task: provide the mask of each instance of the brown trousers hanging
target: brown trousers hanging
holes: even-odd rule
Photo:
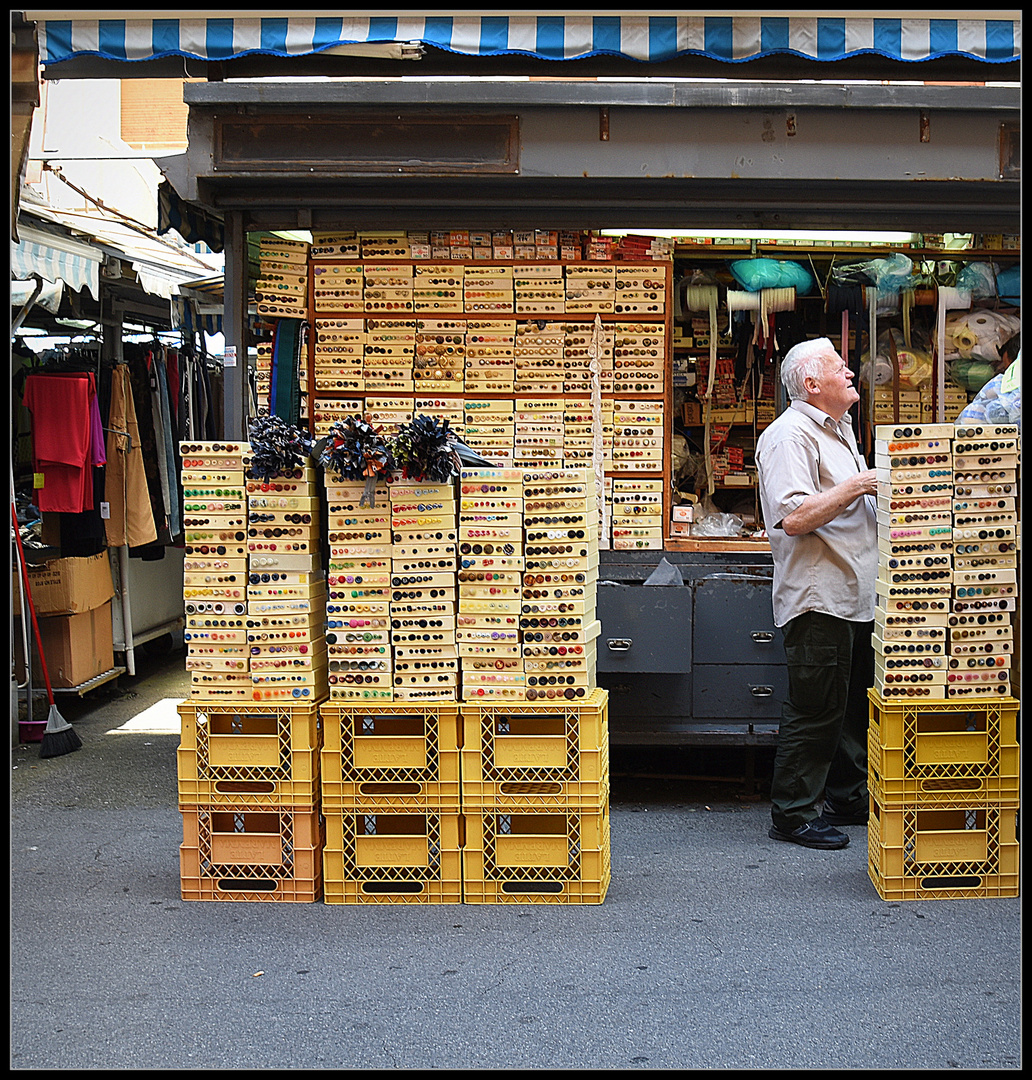
[[[106,442],[107,460],[105,487],[105,501],[109,504],[110,515],[105,524],[108,545],[134,547],[156,542],[157,535],[151,507],[140,436],[128,368],[125,364],[115,364],[112,375],[111,398]]]

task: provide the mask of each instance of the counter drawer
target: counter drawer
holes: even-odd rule
[[[694,717],[725,717],[774,719],[780,717],[782,703],[788,692],[788,669],[783,665],[759,665],[737,664],[730,665],[696,664],[693,669],[692,713]]]
[[[773,622],[771,587],[773,581],[768,577],[740,574],[710,576],[694,582],[693,655],[695,664],[775,664],[784,662],[782,635]]]
[[[597,643],[597,671],[605,671],[678,673],[690,671],[692,611],[691,588],[678,586],[608,585],[597,588],[597,614],[603,628]]]

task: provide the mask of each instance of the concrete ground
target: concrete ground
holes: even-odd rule
[[[767,795],[733,779],[736,759],[687,749],[639,750],[612,747],[612,882],[603,905],[358,905],[184,902],[180,896],[176,750],[179,740],[174,702],[189,693],[181,650],[162,657],[141,656],[136,677],[57,703],[82,739],[83,749],[58,758],[39,760],[37,743],[13,746],[11,762],[11,1065],[13,1069],[231,1069],[329,1068],[416,1069],[1019,1069],[1020,1057],[1020,899],[974,898],[897,902],[882,900],[868,878],[866,829],[851,826],[849,848],[823,853],[771,841]]]

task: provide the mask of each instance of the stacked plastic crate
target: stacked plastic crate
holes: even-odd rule
[[[394,654],[394,697],[400,701],[456,701],[458,696],[459,662],[455,638],[455,622],[459,588],[457,574],[457,510],[454,485],[396,479],[389,486],[392,547],[391,600],[392,646]]]
[[[462,713],[462,805],[465,828],[463,856],[463,896],[466,903],[601,903],[610,880],[608,694],[595,686],[595,640],[601,627],[594,617],[598,554],[594,477],[588,468],[523,470],[524,568],[518,619],[526,686],[524,701],[508,700],[498,694],[481,695],[464,682]]]
[[[342,701],[393,701],[393,668],[390,639],[391,551],[390,511],[385,484],[374,490],[372,505],[365,496],[365,484],[328,473],[325,482],[329,555],[327,570],[326,639],[330,704]]]
[[[1009,695],[1009,671],[1015,645],[1010,621],[1016,605],[1016,508],[1002,488],[1017,481],[1017,429],[956,428],[950,423],[876,426],[875,464],[878,471],[879,566],[875,628],[876,680],[870,691],[868,873],[882,898],[894,900],[1018,895],[1018,853],[1016,826],[1019,794],[1018,701]]]
[[[526,676],[520,648],[521,579],[524,568],[523,515],[523,470],[519,468],[490,468],[468,467],[461,469],[459,483],[458,541],[460,574],[456,634],[460,658],[462,699],[467,700],[524,700],[526,690]]]
[[[352,702],[331,700],[323,706],[324,743],[321,756],[322,806],[327,830],[323,858],[324,901],[328,904],[386,903],[391,904],[461,903],[462,897],[459,756],[459,714],[457,702]]]
[[[246,639],[247,589],[247,501],[244,478],[244,456],[250,449],[244,442],[189,441],[180,443],[184,505],[184,590],[186,665],[191,674],[191,698],[201,697],[213,700],[251,700],[249,650]]]
[[[313,902],[321,897],[323,828],[320,811],[319,759],[320,737],[317,706],[270,705],[212,702],[192,698],[180,704],[181,742],[178,752],[179,807],[183,820],[183,842],[180,849],[181,893],[184,900]]]

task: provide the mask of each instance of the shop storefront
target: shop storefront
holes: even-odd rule
[[[184,58],[210,79],[183,86],[190,112],[188,154],[161,163],[176,197],[224,224],[226,344],[224,438],[244,438],[253,395],[261,401],[261,339],[251,335],[251,315],[278,314],[248,256],[249,237],[285,232],[309,238],[302,317],[309,333],[300,385],[304,421],[315,434],[339,411],[437,406],[471,426],[469,400],[549,414],[542,426],[504,432],[510,455],[542,437],[576,462],[595,434],[608,439],[604,468],[616,496],[622,483],[660,497],[648,524],[619,525],[620,499],[613,500],[599,574],[599,683],[608,687],[614,741],[772,743],[786,681],[770,611],[771,563],[750,465],[756,434],[780,409],[777,359],[795,339],[827,333],[860,376],[887,332],[906,329],[902,348],[937,357],[958,275],[987,264],[993,277],[1018,267],[1020,256],[1019,88],[1020,20],[804,18],[631,17],[378,19],[41,20],[43,72],[129,74]],[[416,367],[355,383],[343,364],[335,387],[319,357],[320,332],[334,319],[382,320],[394,314],[367,289],[357,309],[333,303],[316,270],[374,279],[371,268],[413,279],[432,269],[440,292],[449,266],[465,282],[463,304],[421,308],[425,317],[461,323],[466,362],[462,384]],[[599,402],[576,369],[514,363],[497,390],[469,368],[472,323],[495,318],[540,333],[562,325],[562,360],[575,360],[594,327],[615,339]],[[951,418],[960,406],[945,362],[937,363],[915,399],[895,379],[878,393],[874,378],[856,419],[867,440],[876,418]],[[902,256],[916,286],[887,300],[876,273]],[[484,308],[469,285],[513,281],[504,308]],[[902,233],[895,243],[817,237],[827,231]],[[760,286],[743,278],[762,263],[794,272]],[[710,536],[677,525],[704,510],[715,520]],[[428,71],[473,75],[464,81],[420,77]],[[646,586],[664,560],[668,583]],[[780,230],[796,230],[801,240],[780,241]]]

